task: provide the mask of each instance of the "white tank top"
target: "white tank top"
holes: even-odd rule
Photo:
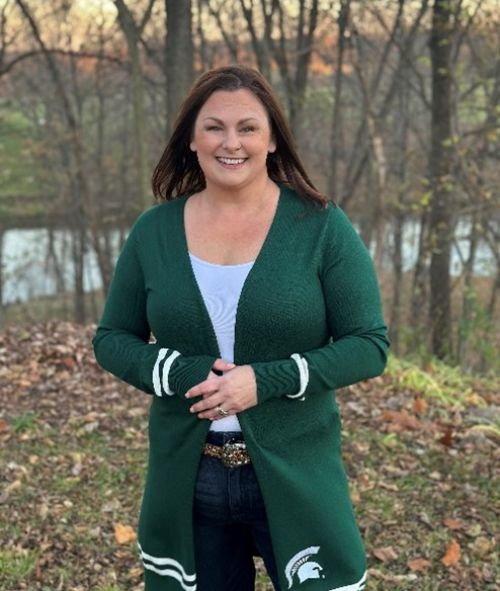
[[[214,329],[222,359],[228,362],[234,362],[235,325],[237,308],[240,296],[245,280],[253,265],[253,261],[246,263],[234,265],[221,265],[202,260],[190,253],[190,258],[193,271]],[[233,415],[212,422],[210,430],[215,431],[242,431],[237,416]]]

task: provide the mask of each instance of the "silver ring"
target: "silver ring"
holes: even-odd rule
[[[219,405],[216,409],[218,414],[222,417],[226,417],[229,416],[229,412],[225,410]]]

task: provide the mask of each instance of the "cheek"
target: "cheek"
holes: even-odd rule
[[[255,148],[255,152],[262,156],[262,158],[266,159],[268,154],[273,148],[273,144],[266,138],[262,138],[256,146]]]
[[[210,140],[210,136],[206,134],[200,130],[195,132],[195,133],[190,144],[191,150],[199,152],[209,149],[211,144]]]

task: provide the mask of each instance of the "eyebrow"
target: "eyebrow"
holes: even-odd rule
[[[257,121],[258,123],[258,119],[255,117],[248,117],[238,121],[238,124],[244,123],[250,121]],[[215,117],[208,116],[210,117],[205,117],[204,120],[205,121],[209,119],[213,120],[223,125],[224,123],[223,121]]]

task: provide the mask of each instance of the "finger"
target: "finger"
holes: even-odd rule
[[[210,377],[210,378],[198,384],[186,392],[185,397],[189,399],[195,397],[216,392],[218,388],[218,377]]]
[[[223,400],[219,393],[215,393],[209,396],[205,396],[202,400],[198,401],[190,407],[190,412],[193,413],[207,412],[214,411],[218,406],[222,404]]]
[[[224,418],[233,414],[230,410],[227,410],[221,405],[217,405],[217,407],[198,414],[198,418],[202,419],[217,420]],[[223,407],[225,411],[226,410],[227,414],[221,414],[218,409]]]
[[[218,358],[220,359],[216,359],[212,367],[212,369],[220,372],[228,371],[235,368],[235,364],[230,362],[226,362],[225,360]]]

